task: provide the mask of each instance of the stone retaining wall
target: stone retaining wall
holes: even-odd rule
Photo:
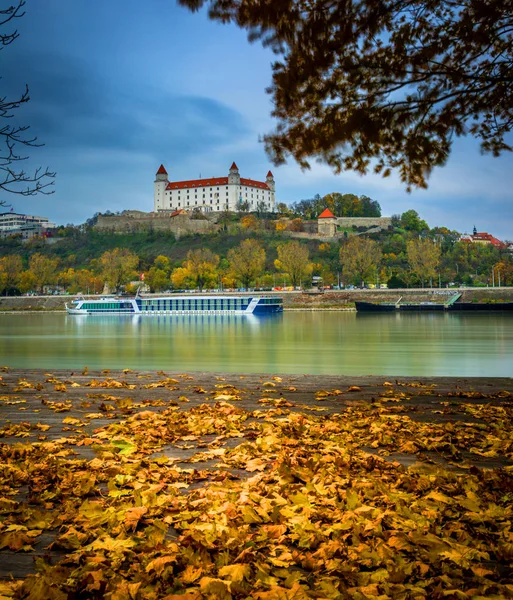
[[[383,229],[387,229],[392,226],[392,217],[337,217],[337,226],[345,227],[345,228],[354,226],[359,227],[379,227]]]
[[[154,213],[143,213],[133,214],[137,211],[131,211],[120,215],[106,216],[99,216],[96,224],[94,228],[100,231],[108,231],[116,233],[126,233],[144,231],[168,231],[173,233],[177,239],[182,236],[187,234],[202,233],[210,233],[218,231],[219,227],[216,223],[208,219],[192,219],[187,215],[178,215],[172,218],[170,214]]]
[[[459,291],[452,289],[440,289],[435,288],[431,290],[408,289],[400,290],[359,290],[327,291],[322,294],[311,294],[299,292],[271,292],[283,297],[285,308],[303,307],[320,308],[328,308],[345,307],[357,300],[373,302],[396,302],[401,296],[404,301],[414,302],[437,301],[443,303]],[[28,311],[65,310],[65,303],[71,301],[75,296],[23,296],[19,297],[0,297],[0,311]],[[497,301],[513,301],[513,287],[507,288],[471,288],[459,290],[463,295],[461,300],[466,302],[492,300]],[[269,294],[269,292],[255,292],[255,294]]]

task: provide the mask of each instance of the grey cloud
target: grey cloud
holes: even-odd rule
[[[171,158],[183,158],[214,146],[245,137],[250,131],[240,113],[217,101],[206,97],[175,95],[156,89],[119,89],[115,81],[102,80],[82,62],[68,57],[43,55],[39,56],[23,55],[2,71],[12,93],[23,89],[24,81],[29,81],[32,100],[19,111],[20,120],[30,124],[32,132],[51,149],[105,149],[142,150]]]

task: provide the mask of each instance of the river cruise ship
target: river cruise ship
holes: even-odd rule
[[[185,294],[171,296],[146,298],[138,296],[134,298],[105,297],[92,299],[78,298],[71,302],[71,306],[66,305],[67,312],[72,315],[171,315],[204,314],[221,315],[228,314],[243,315],[277,313],[283,310],[283,299],[275,296],[244,296],[199,295]]]

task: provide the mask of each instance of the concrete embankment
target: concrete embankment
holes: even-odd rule
[[[424,289],[376,290],[371,289],[359,290],[346,290],[340,291],[330,290],[323,293],[305,292],[271,292],[284,298],[284,309],[340,310],[345,309],[353,309],[355,300],[373,302],[395,302],[401,298],[408,302],[418,302],[433,301],[442,303],[447,301],[454,293],[462,293],[461,301],[470,302],[479,302],[492,301],[496,302],[513,301],[513,287],[501,288]],[[35,311],[64,311],[66,302],[70,302],[74,296],[22,296],[18,297],[0,297],[0,312]],[[89,296],[93,299],[98,296]]]

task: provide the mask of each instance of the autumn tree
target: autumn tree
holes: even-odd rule
[[[165,256],[161,255],[160,255],[155,258],[153,265],[154,266],[158,269],[165,271],[167,273],[169,273],[171,267],[169,258]]]
[[[353,236],[340,248],[340,259],[342,267],[342,272],[345,278],[359,284],[363,283],[367,279],[374,275],[381,260],[381,249],[376,241],[357,236]]]
[[[218,273],[217,268],[219,264],[220,257],[207,248],[203,248],[195,250],[191,250],[187,253],[187,257],[184,266],[186,273],[184,273],[185,280],[188,278],[195,284],[193,285],[201,290],[205,287],[214,285],[217,281]]]
[[[93,294],[101,292],[103,288],[104,282],[99,276],[94,274],[90,269],[74,269],[69,267],[57,274],[57,282],[68,291],[73,294],[80,293],[86,294],[93,293]]]
[[[276,205],[276,210],[279,216],[287,216],[290,214],[290,210],[287,204],[281,202]]]
[[[37,287],[37,282],[35,277],[33,273],[28,269],[21,273],[18,284],[19,289],[22,293],[26,293],[34,291]]]
[[[115,248],[114,250],[104,252],[100,258],[100,265],[102,276],[109,287],[117,292],[122,286],[127,284],[138,275],[136,271],[139,263],[139,257],[125,248]]]
[[[169,275],[170,269],[170,262],[168,258],[162,255],[156,257],[153,265],[145,275],[145,282],[150,288],[151,292],[160,291],[168,288],[170,283]]]
[[[464,0],[457,2],[414,0],[326,0],[274,2],[257,2],[253,0],[177,0],[194,11],[206,4],[210,5],[209,17],[224,23],[232,22],[249,31],[249,40],[260,40],[279,56],[273,64],[273,81],[270,90],[274,107],[273,116],[279,121],[276,130],[265,137],[266,149],[275,164],[281,164],[289,154],[305,169],[312,158],[320,158],[337,172],[349,170],[365,173],[372,169],[386,176],[395,168],[406,185],[425,187],[430,170],[446,163],[454,137],[469,134],[480,140],[482,150],[497,155],[512,148],[504,141],[513,124],[513,97],[510,91],[513,69],[511,35],[513,24],[513,0]]]
[[[253,239],[245,239],[235,248],[229,250],[227,257],[230,264],[230,271],[242,284],[243,288],[248,288],[251,284],[263,271],[265,267],[266,253],[258,241]]]
[[[241,218],[241,225],[244,229],[251,230],[255,231],[254,230],[258,229],[259,224],[258,220],[255,215],[251,214],[247,215],[246,215]]]
[[[316,219],[327,207],[335,216],[342,217],[377,217],[381,216],[381,208],[378,202],[364,195],[359,197],[354,194],[342,194],[337,192],[333,192],[322,197],[318,194],[312,198],[299,201],[291,205],[291,210],[297,215],[305,219],[309,220]]]
[[[411,209],[401,214],[400,221],[401,226],[408,231],[420,232],[423,231],[429,231],[429,227],[425,221],[421,219],[417,211]]]
[[[192,289],[194,287],[195,283],[191,276],[191,274],[186,267],[178,267],[172,271],[171,276],[171,283],[173,287],[178,290],[188,289]]]
[[[435,243],[430,239],[420,239],[410,240],[407,244],[407,252],[408,262],[412,271],[416,274],[421,282],[423,288],[425,281],[436,276],[436,269],[440,261],[441,251],[439,245]]]
[[[511,286],[513,283],[513,263],[506,260],[501,260],[492,267],[493,271],[492,283],[497,286]]]
[[[288,243],[277,246],[278,258],[275,262],[275,268],[288,274],[292,285],[295,287],[301,283],[302,279],[311,273],[312,268],[309,262],[309,253],[308,248],[297,241],[293,241]]]
[[[23,266],[21,257],[17,255],[8,255],[0,259],[0,291],[8,295],[9,291],[16,289],[19,282],[20,276],[23,270]]]
[[[29,150],[27,149],[41,146],[36,137],[27,134],[29,126],[20,124],[14,119],[17,109],[25,105],[30,99],[28,85],[16,98],[0,96],[0,189],[4,192],[30,196],[40,193],[46,194],[54,192],[50,188],[53,184],[55,174],[47,169],[38,168],[32,173],[26,172],[21,164],[29,158],[25,153]],[[0,52],[20,37],[18,31],[12,28],[16,20],[24,16],[23,8],[26,0],[20,0],[7,8],[0,9]],[[0,206],[5,205],[5,201],[0,198]]]
[[[35,253],[29,260],[29,270],[38,291],[42,294],[44,286],[52,284],[56,281],[58,263],[58,259],[52,259],[39,253]]]
[[[300,218],[296,218],[291,221],[289,226],[289,230],[295,232],[303,232],[304,230],[304,224],[302,219]]]
[[[149,286],[151,292],[161,291],[167,289],[169,286],[170,280],[168,275],[165,271],[154,266],[152,266],[148,271],[145,276],[144,282]]]

